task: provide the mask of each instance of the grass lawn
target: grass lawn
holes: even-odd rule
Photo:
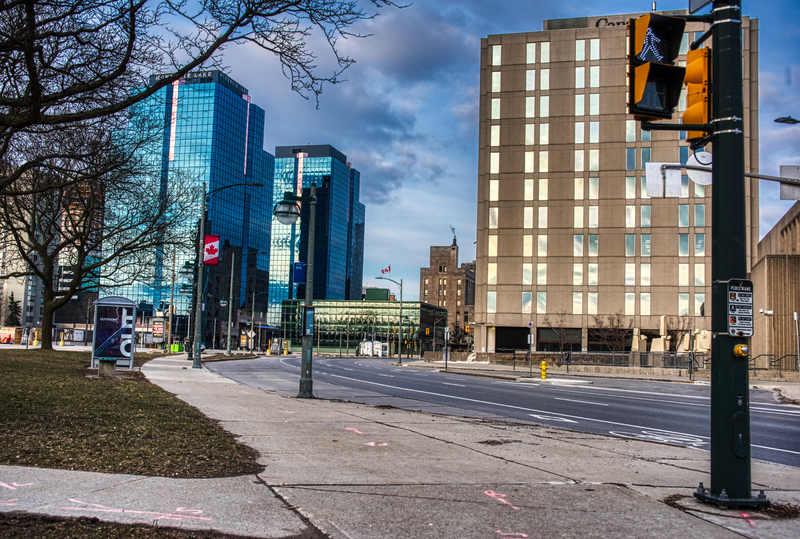
[[[192,478],[222,477],[261,472],[264,468],[257,464],[255,451],[237,442],[213,422],[182,401],[149,382],[140,374],[129,379],[110,379],[88,378],[86,373],[90,360],[89,352],[74,352],[3,349],[0,356],[0,464],[154,476]]]

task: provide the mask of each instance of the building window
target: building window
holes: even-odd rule
[[[705,286],[705,263],[699,263],[695,265],[695,286]]]
[[[636,224],[635,220],[636,206],[629,205],[625,207],[626,228],[635,228]]]
[[[500,98],[493,98],[491,101],[491,119],[500,119]]]
[[[635,286],[635,264],[631,263],[625,263],[625,286]]]
[[[592,315],[597,315],[597,292],[587,292],[587,314]]]
[[[579,234],[574,236],[573,249],[573,256],[583,256],[583,235]]]
[[[600,98],[599,94],[590,94],[590,115],[599,115],[599,106]]]
[[[501,45],[494,45],[492,48],[492,65],[497,66],[501,65]]]
[[[588,254],[590,257],[594,257],[598,256],[598,234],[588,234]]]
[[[585,125],[583,121],[575,123],[575,141],[574,139],[575,144],[583,144],[584,142]]]
[[[645,171],[646,165],[646,164],[650,162],[651,150],[650,148],[642,148],[641,151],[641,169]]]
[[[490,132],[490,146],[496,147],[500,145],[500,126],[496,125],[492,125]]]
[[[543,118],[549,117],[549,96],[540,96],[539,116]]]
[[[522,306],[522,314],[530,314],[532,311],[532,292],[522,292],[522,296],[521,300]]]
[[[490,235],[488,242],[488,257],[497,257],[497,252],[498,236],[494,235]]]
[[[533,257],[533,235],[523,235],[523,257]]]
[[[537,314],[546,314],[546,292],[540,291],[537,294]]]
[[[499,193],[499,180],[489,180],[489,201],[495,202],[498,201]]]
[[[489,207],[489,229],[497,229],[498,225],[499,215],[498,216],[499,209],[495,207]]]
[[[501,91],[501,72],[492,72],[492,82],[491,80],[492,90],[490,90],[494,93]]]
[[[688,198],[689,196],[689,180],[688,176],[682,174],[681,179],[681,197],[679,198]]]
[[[637,122],[634,120],[626,120],[626,142],[636,142],[636,126]]]
[[[540,63],[550,63],[550,42],[541,42],[540,45]]]
[[[573,286],[581,286],[583,283],[583,263],[574,263],[573,266]]]
[[[679,256],[689,256],[689,234],[679,234]]]
[[[578,315],[582,314],[582,292],[573,292],[572,309],[572,313]]]
[[[544,91],[549,90],[549,69],[540,69],[540,90]]]
[[[588,274],[587,278],[589,286],[598,286],[598,264],[594,263],[588,263]]]
[[[600,60],[600,42],[599,38],[594,38],[590,40],[590,60]]]
[[[533,68],[526,71],[526,91],[534,91],[535,89],[536,72]]]
[[[626,170],[636,170],[636,148],[626,148]]]
[[[524,165],[524,173],[534,173],[534,152],[530,151],[531,152],[525,152],[524,157],[525,160]]]
[[[650,293],[640,293],[640,315],[645,316],[650,316]]]
[[[539,257],[547,256],[547,235],[538,235],[538,248],[537,252]]]
[[[630,316],[635,314],[635,293],[625,293],[625,314]]]
[[[540,124],[540,128],[539,145],[545,145],[549,144],[549,124]]]
[[[534,198],[534,179],[525,179],[524,182],[524,200],[528,201],[532,201]]]
[[[645,199],[650,198],[647,193],[646,176],[642,176],[640,180],[641,184],[641,192],[640,194],[641,198]]]
[[[679,281],[678,285],[684,287],[689,286],[689,264],[683,263],[679,263]]]
[[[535,132],[536,124],[526,124],[525,129],[525,145],[534,145],[536,142],[535,136]]]
[[[705,233],[701,234],[695,234],[695,247],[694,251],[696,256],[704,256],[705,246]]]
[[[651,207],[648,205],[644,206],[644,204],[641,208],[641,222],[640,226],[643,228],[647,228],[651,227]]]
[[[487,313],[496,313],[496,291],[487,291]]]
[[[487,264],[487,284],[492,285],[497,285],[497,263],[492,262]]]
[[[625,257],[631,257],[635,256],[635,234],[626,234],[625,239]]]
[[[574,207],[574,212],[573,227],[578,229],[583,228],[583,213],[584,208],[581,206]]]
[[[600,85],[600,66],[590,66],[590,77],[589,84],[590,88],[598,88]]]
[[[492,174],[499,174],[499,153],[490,153],[490,168],[489,172]]]
[[[705,204],[696,204],[694,207],[695,212],[694,217],[694,227],[705,227]]]
[[[575,61],[585,61],[585,40],[576,40],[576,48]]]
[[[599,224],[599,206],[589,206],[589,222],[588,224],[589,228],[598,228]]]
[[[531,64],[535,63],[536,43],[527,43],[526,54],[526,63]]]
[[[575,178],[574,183],[574,200],[583,200],[584,196],[584,178]]]
[[[700,184],[694,183],[694,194],[695,198],[701,198],[705,197],[705,186]]]
[[[541,286],[545,286],[547,283],[547,263],[538,263],[537,268],[537,285]]]
[[[678,299],[678,316],[689,316],[689,293],[680,293]]]
[[[545,173],[549,172],[549,155],[547,151],[539,151],[539,173]]]
[[[585,96],[582,94],[575,94],[575,116],[581,116],[585,115]]]
[[[650,263],[644,263],[640,265],[640,286],[650,286]]]
[[[589,171],[599,171],[599,149],[589,149]]]
[[[577,172],[581,172],[585,170],[584,157],[584,150],[574,150],[574,170]]]
[[[599,143],[599,122],[595,121],[591,121],[593,122],[589,122],[590,133],[589,140],[590,143]]]
[[[678,221],[678,227],[689,227],[689,205],[679,205],[678,208],[679,212]]]
[[[525,118],[535,118],[535,97],[526,97],[525,104]]]
[[[533,207],[523,207],[523,228],[533,228]]]
[[[705,304],[705,294],[701,293],[697,293],[699,294],[695,294],[694,309],[694,316],[705,316],[704,302]]]
[[[548,179],[539,179],[539,200],[545,201],[548,200]]]
[[[524,263],[522,266],[522,285],[532,285],[532,264],[528,263]]]
[[[585,67],[575,67],[575,89],[581,89],[585,88]]]
[[[589,200],[595,200],[599,199],[599,178],[594,177],[594,178],[589,177]]]
[[[650,234],[641,234],[641,256],[646,257],[651,256]]]
[[[541,229],[547,228],[547,223],[548,207],[539,207],[538,212],[538,228],[543,228]]]

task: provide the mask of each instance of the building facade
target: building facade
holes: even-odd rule
[[[330,145],[278,146],[275,157],[275,203],[282,199],[284,192],[291,192],[296,195],[309,196],[312,183],[316,185],[317,199],[315,221],[314,276],[313,299],[328,300],[361,299],[364,247],[365,206],[359,202],[360,190],[360,173],[347,162],[346,156]],[[305,284],[294,282],[293,265],[307,262],[308,214],[309,203],[301,203],[301,216],[293,225],[283,225],[273,216],[270,268],[268,323],[272,325],[281,325],[281,306],[284,299],[305,299]]]
[[[458,247],[455,235],[451,246],[431,246],[429,267],[420,269],[420,287],[419,298],[423,302],[445,308],[447,312],[447,324],[450,334],[450,343],[454,350],[469,350],[472,337],[468,328],[474,317],[475,289],[475,263],[465,263],[458,267]],[[437,345],[443,345],[443,333],[438,328],[443,328],[443,324],[439,324],[437,329]]]
[[[206,296],[203,336],[207,346],[221,342],[227,330],[228,307],[235,309],[233,331],[239,332],[239,309],[243,318],[249,318],[255,297],[255,311],[266,311],[267,298],[268,280],[274,158],[263,150],[265,111],[252,103],[247,89],[217,69],[189,73],[178,81],[161,89],[146,102],[148,109],[164,119],[163,139],[150,150],[154,159],[161,159],[161,185],[165,189],[173,182],[191,182],[197,190],[197,209],[185,218],[186,236],[197,239],[203,189],[209,194],[205,227],[206,234],[220,235],[220,265],[207,267],[205,288]],[[104,287],[101,295],[119,295],[138,302],[140,314],[145,317],[174,308],[173,339],[189,336],[193,294],[192,274],[181,273],[181,268],[193,269],[198,251],[194,248],[173,253],[155,252],[155,274],[150,281],[112,288]],[[224,307],[219,302],[228,296],[231,272],[234,277],[233,300]],[[156,75],[150,78],[153,84],[160,77]],[[248,184],[259,183],[262,187],[249,187]],[[235,253],[235,267],[230,266]]]
[[[490,36],[482,40],[480,76],[480,119],[475,322],[475,350],[526,349],[530,332],[538,349],[602,350],[596,329],[611,326],[653,338],[662,336],[661,315],[668,318],[666,333],[684,324],[699,330],[710,329],[711,265],[711,186],[697,185],[684,176],[680,198],[647,198],[644,167],[647,162],[685,163],[691,153],[682,131],[641,131],[640,124],[627,114],[627,21],[641,14],[544,20],[544,31]],[[745,168],[749,172],[758,170],[758,21],[742,18],[744,46]],[[753,265],[758,237],[758,181],[746,179],[746,222],[748,234],[748,272]],[[678,62],[684,63],[689,44],[707,28],[703,23],[689,22]],[[673,122],[677,123],[686,101],[685,89]],[[558,342],[566,333],[568,342]]]

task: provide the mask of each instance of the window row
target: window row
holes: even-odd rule
[[[593,93],[588,95],[588,115],[593,116],[600,114],[600,94]],[[538,118],[548,118],[550,107],[550,96],[544,96],[538,97]],[[525,118],[536,118],[537,102],[537,98],[533,96],[529,96],[525,98]],[[586,116],[586,94],[575,94],[575,116]],[[495,120],[501,119],[501,98],[492,98],[490,102],[490,119]]]
[[[600,38],[593,38],[588,40],[582,39],[575,41],[575,61],[579,62],[589,60],[591,61],[600,59]],[[526,43],[526,63],[531,64],[536,63],[537,57],[537,47],[539,52],[539,63],[550,63],[550,42]],[[502,66],[502,45],[493,45],[491,48],[491,66]]]
[[[583,256],[585,247],[586,254],[591,257],[599,256],[599,245],[598,234],[578,234],[573,236],[573,256]],[[526,233],[523,237],[523,257],[547,257],[548,236],[544,234],[537,235],[536,248],[536,255],[534,255],[534,236]],[[693,248],[694,256],[705,256],[705,233],[693,234]],[[690,256],[690,234],[679,234],[679,243],[678,256],[685,257]],[[636,257],[636,234],[625,234],[625,257]],[[640,257],[651,257],[651,234],[640,234]],[[498,235],[490,235],[488,239],[488,257],[498,257]]]
[[[691,314],[698,316],[705,316],[705,294],[701,293],[694,294],[694,303],[690,311],[690,294],[681,292],[678,296],[678,316],[687,316]],[[639,293],[639,316],[651,316],[651,296],[649,292]],[[586,314],[593,315],[598,314],[598,292],[586,292]],[[631,316],[636,315],[636,293],[624,293],[624,315]],[[573,292],[572,301],[572,314],[582,316],[584,308],[584,292]],[[521,292],[521,314],[533,314],[533,292]],[[536,293],[536,314],[547,314],[547,292],[540,291]],[[497,291],[487,291],[487,313],[497,313]]]

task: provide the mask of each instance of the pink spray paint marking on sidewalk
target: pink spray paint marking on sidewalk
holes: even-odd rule
[[[371,442],[363,444],[368,446],[375,447],[376,445],[379,447],[387,446],[390,444],[386,443],[376,444],[376,442]]]
[[[364,434],[355,428],[346,428],[346,430],[352,431],[358,434]]]
[[[17,487],[29,486],[33,484],[32,483],[28,484],[20,484],[13,482],[9,484],[4,483],[0,481],[0,487],[6,488],[12,490],[16,490]]]
[[[11,499],[9,500],[0,500],[0,505],[7,506],[15,506],[16,504],[12,502],[16,502],[19,500],[17,499]]]
[[[209,521],[213,518],[188,515],[183,515],[175,513],[168,513],[112,508],[97,504],[93,504],[73,499],[68,500],[74,503],[82,504],[88,507],[61,507],[61,509],[66,510],[100,512],[121,513],[147,515],[153,515],[157,518],[164,518],[181,521],[179,520],[189,519]],[[187,510],[179,507],[176,511],[193,512],[203,512],[200,510]]]
[[[526,538],[530,537],[526,534],[522,533],[505,533],[500,530],[497,530],[496,533],[497,533],[504,537],[515,537]]]
[[[741,516],[747,521],[750,526],[751,527],[755,527],[755,523],[752,519],[748,518],[751,516],[747,513],[741,513]]]
[[[504,494],[500,494],[490,490],[483,492],[489,496],[496,499],[501,502],[511,507],[516,510],[519,510],[519,507],[514,506],[506,500],[504,498],[507,496]]]

